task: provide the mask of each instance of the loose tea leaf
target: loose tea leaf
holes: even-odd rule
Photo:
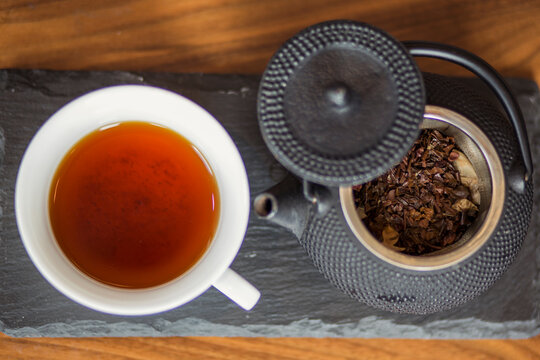
[[[466,186],[470,189],[471,193],[472,201],[478,206],[480,202],[480,195],[478,182],[478,178],[474,169],[471,163],[465,155],[459,151],[455,150],[453,151],[459,155],[455,160],[451,160],[454,166],[461,176],[461,180],[462,184]]]
[[[354,200],[363,221],[375,237],[389,248],[411,255],[420,255],[439,250],[456,242],[477,217],[480,198],[477,175],[466,157],[456,146],[454,137],[442,135],[437,129],[423,130],[419,138],[402,161],[387,173],[367,183],[353,187]]]
[[[403,248],[397,247],[394,245],[398,242],[399,238],[399,234],[392,226],[388,225],[382,231],[383,244],[388,247],[394,250],[401,251],[406,250]]]

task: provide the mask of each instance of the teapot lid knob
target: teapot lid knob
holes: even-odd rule
[[[363,23],[350,21],[330,21],[311,26],[288,40],[272,57],[262,77],[258,97],[258,109],[259,125],[264,139],[271,152],[288,170],[307,180],[326,185],[348,185],[366,182],[382,174],[402,159],[417,138],[424,111],[425,100],[422,76],[415,62],[404,46],[385,32]]]

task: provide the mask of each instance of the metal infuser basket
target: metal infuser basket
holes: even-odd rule
[[[352,297],[377,308],[397,312],[424,314],[450,309],[478,296],[499,279],[517,255],[529,224],[532,205],[532,164],[524,124],[519,107],[500,76],[481,59],[465,51],[440,44],[414,42],[402,44],[385,33],[366,24],[348,21],[335,21],[315,25],[299,33],[282,46],[269,63],[261,82],[258,103],[259,124],[267,146],[274,155],[293,175],[255,199],[254,207],[259,216],[289,228],[295,233],[315,265],[330,282]],[[456,143],[471,161],[478,175],[481,199],[479,217],[458,242],[442,250],[423,256],[410,256],[388,249],[375,239],[357,216],[350,185],[364,183],[386,172],[404,157],[422,128],[436,128],[456,138]],[[490,93],[472,90],[461,80],[430,74],[421,74],[411,56],[435,57],[462,65],[484,80],[498,98],[508,118],[490,100]]]

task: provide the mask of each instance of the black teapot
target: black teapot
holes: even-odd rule
[[[385,32],[366,24],[352,21],[331,21],[309,27],[288,40],[271,59],[262,77],[258,97],[258,115],[261,132],[268,148],[280,163],[292,173],[284,181],[254,198],[254,209],[259,216],[288,228],[295,234],[321,273],[334,285],[352,297],[376,308],[402,313],[426,314],[450,309],[474,298],[489,288],[499,279],[515,258],[527,231],[532,209],[532,164],[525,126],[519,107],[499,74],[479,57],[460,49],[436,43],[414,42],[400,43]],[[456,244],[423,256],[406,255],[386,247],[371,234],[358,215],[352,194],[352,185],[365,183],[385,173],[406,155],[422,128],[434,128],[454,137],[457,144],[470,161],[477,175],[480,198],[479,216]],[[464,80],[419,72],[413,56],[438,58],[463,66],[481,78],[492,92],[474,89]],[[494,93],[500,105],[490,99]]]

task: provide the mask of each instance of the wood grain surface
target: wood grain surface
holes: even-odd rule
[[[15,68],[129,70],[224,73],[260,73],[275,50],[289,37],[308,25],[321,21],[342,18],[364,21],[384,29],[402,41],[416,39],[438,41],[462,47],[480,55],[506,76],[530,77],[540,83],[540,1],[509,0],[505,1],[469,0],[465,1],[400,0],[358,1],[302,0],[183,0],[77,0],[57,1],[1,0],[0,5],[0,68]],[[368,339],[250,338],[167,338],[15,339],[0,334],[0,359],[76,359],[91,358],[114,359],[319,359],[347,358],[352,359],[540,359],[540,337],[524,340],[463,340],[457,341]],[[458,68],[434,61],[421,61],[422,70],[451,74],[464,74]]]

